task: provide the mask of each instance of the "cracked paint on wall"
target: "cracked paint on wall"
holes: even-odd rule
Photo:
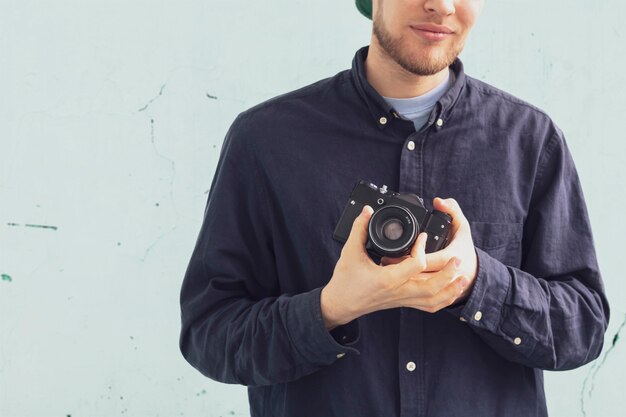
[[[177,229],[177,226],[173,226],[172,228],[157,237],[153,243],[145,250],[144,254],[140,259],[141,262],[145,262],[146,259],[148,255],[160,240],[164,238],[167,235]]]
[[[37,228],[46,229],[50,229],[55,231],[59,229],[58,228],[57,226],[49,225],[29,224],[24,224],[24,227]],[[6,224],[9,226],[21,226],[21,225],[17,223],[12,223],[10,222]]]
[[[148,101],[144,106],[137,110],[137,112],[141,112],[146,110],[152,103],[160,97],[161,97],[166,86],[166,83],[165,83],[161,86],[160,90],[157,95]]]
[[[606,361],[608,356],[614,349],[620,339],[620,333],[626,325],[626,313],[623,320],[613,338],[611,346],[606,350],[600,361],[596,360],[592,367],[590,369],[583,383],[580,400],[582,416],[586,416],[585,399],[591,399],[595,386],[595,382],[596,376]],[[588,393],[585,392],[589,386]]]
[[[155,153],[161,158],[168,162],[171,168],[171,175],[169,183],[171,189],[173,185],[176,174],[176,168],[174,160],[162,154],[159,150],[156,144],[155,139],[155,132],[154,130],[155,122],[154,118],[150,118],[150,131],[151,143]],[[170,189],[170,196],[173,202],[172,192]]]
[[[174,210],[177,213],[176,205],[173,194],[174,183],[176,176],[176,164],[174,160],[160,152],[156,142],[155,128],[156,122],[152,114],[146,114],[149,118],[150,128],[150,142],[155,154],[160,158],[164,160],[169,164],[171,175],[169,179],[169,199]],[[159,241],[165,236],[174,231],[178,226],[174,226],[167,231],[157,237],[152,244],[147,247],[143,255],[139,260],[144,263],[148,255]],[[148,101],[144,106],[137,110],[137,112],[145,112],[150,106],[153,103],[163,95],[167,83],[163,83],[157,95]],[[160,203],[156,203],[155,206],[160,208]],[[118,241],[118,246],[122,245]]]
[[[155,153],[161,158],[165,160],[170,164],[171,170],[171,175],[169,183],[170,187],[170,198],[174,207],[175,207],[173,196],[173,185],[176,174],[176,168],[175,161],[161,153],[158,148],[156,144],[155,137],[155,118],[150,114],[150,140]],[[148,101],[144,106],[137,110],[137,112],[142,112],[146,111],[151,104],[162,96],[167,83],[163,83],[157,95]]]

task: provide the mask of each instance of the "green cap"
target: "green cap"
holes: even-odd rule
[[[370,0],[355,0],[356,6],[360,13],[364,15],[366,17],[370,19],[372,19],[372,1]]]

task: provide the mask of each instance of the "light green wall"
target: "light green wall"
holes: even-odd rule
[[[359,15],[349,0],[251,2],[240,0],[168,1],[4,0],[0,9],[0,270],[0,413],[1,417],[78,416],[249,416],[245,387],[223,385],[204,378],[184,361],[178,349],[180,283],[199,229],[206,198],[224,134],[237,113],[261,101],[347,69],[357,48],[369,42],[370,22]],[[610,352],[611,341],[626,317],[626,284],[622,274],[626,170],[622,165],[626,151],[626,138],[621,125],[626,121],[626,92],[621,75],[626,59],[624,21],[626,3],[613,0],[592,3],[586,1],[490,0],[463,56],[467,73],[521,97],[546,110],[565,132],[583,183],[612,310],[603,363],[568,372],[545,374],[551,416],[583,416],[581,399],[587,416],[620,416],[626,370],[626,330]]]

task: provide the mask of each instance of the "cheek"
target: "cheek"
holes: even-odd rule
[[[456,9],[456,13],[459,19],[462,24],[466,29],[468,31],[473,27],[476,21],[482,10],[484,2],[476,0],[469,0],[467,1],[462,1],[462,5],[458,6]]]

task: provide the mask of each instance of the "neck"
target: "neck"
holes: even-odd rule
[[[414,74],[404,69],[380,48],[375,39],[372,39],[365,62],[365,70],[367,80],[380,95],[393,98],[408,98],[420,96],[426,93],[442,83],[448,78],[449,74],[448,66],[441,71],[433,75],[422,76]]]

